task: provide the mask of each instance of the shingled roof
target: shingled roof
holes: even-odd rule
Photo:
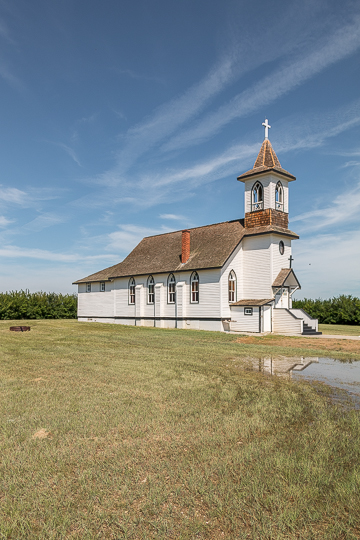
[[[227,222],[190,229],[190,257],[186,263],[181,264],[182,231],[178,231],[144,238],[122,262],[99,272],[77,281],[75,283],[113,279],[118,277],[171,272],[182,270],[197,270],[207,268],[216,268],[222,266],[244,236],[243,219]]]
[[[286,269],[281,269],[279,273],[274,281],[272,285],[272,287],[282,287],[285,283],[291,274],[295,280],[300,288],[301,288],[300,284],[292,268],[284,268]]]
[[[233,306],[248,306],[246,307],[261,306],[266,305],[274,301],[274,297],[270,299],[243,299],[239,301],[230,304],[230,308]]]
[[[291,231],[277,227],[270,226],[248,229],[244,229],[244,220],[235,220],[206,226],[190,229],[190,256],[186,263],[181,264],[182,231],[178,231],[144,238],[122,262],[74,282],[76,284],[90,282],[111,280],[120,277],[166,273],[178,271],[188,271],[222,267],[244,236],[252,236],[257,234],[280,233],[295,238],[299,237]]]
[[[253,168],[238,177],[237,180],[241,181],[245,181],[249,177],[257,175],[264,172],[273,171],[281,175],[286,177],[288,181],[296,180],[296,177],[289,173],[289,172],[282,168],[280,162],[275,153],[269,140],[265,139],[261,147]]]

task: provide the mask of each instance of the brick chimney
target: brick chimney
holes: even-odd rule
[[[182,249],[181,260],[182,264],[186,263],[188,260],[190,256],[190,230],[183,230],[182,233]]]

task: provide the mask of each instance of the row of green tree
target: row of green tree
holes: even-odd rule
[[[23,319],[71,319],[77,317],[77,296],[73,294],[61,295],[63,294],[39,292],[31,293],[28,290],[12,291],[4,293],[0,293],[0,320]]]
[[[330,324],[360,325],[360,299],[349,295],[342,295],[326,300],[318,299],[314,300],[310,299],[298,300],[293,300],[293,308],[301,308],[307,312],[311,317],[319,320],[319,323]]]

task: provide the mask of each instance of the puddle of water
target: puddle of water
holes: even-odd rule
[[[334,388],[333,400],[343,402],[350,399],[353,405],[356,409],[360,409],[360,361],[342,361],[328,357],[294,357],[274,356],[272,357],[265,357],[258,359],[248,359],[255,369],[267,374],[276,375],[285,378],[295,380],[302,380],[322,382]],[[337,388],[341,392],[336,392]]]
[[[323,358],[318,358],[318,362],[310,364],[305,372],[297,373],[293,373],[293,379],[298,380],[319,381],[327,384],[336,389],[339,389],[346,393],[345,396],[335,392],[334,397],[335,400],[343,401],[346,395],[351,399],[355,408],[360,410],[360,361],[356,361],[342,362],[336,359],[325,357]]]

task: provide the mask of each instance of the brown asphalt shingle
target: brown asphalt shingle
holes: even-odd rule
[[[295,176],[294,176],[284,169],[283,169],[269,140],[265,139],[262,145],[256,160],[253,168],[239,176],[237,179],[238,180],[242,181],[249,177],[256,175],[260,173],[272,170],[288,178],[288,180],[296,180]]]
[[[262,306],[270,303],[275,299],[271,298],[273,299],[247,299],[249,300],[244,299],[230,304],[230,308],[232,306],[246,306],[250,307],[255,306]]]
[[[298,279],[297,279],[293,269],[285,268],[286,269],[281,269],[278,275],[274,281],[272,285],[274,287],[282,287],[289,276],[292,273],[296,281],[299,283]]]
[[[182,231],[178,231],[144,238],[122,262],[74,282],[74,284],[98,281],[104,281],[120,277],[166,273],[178,271],[199,270],[209,268],[221,268],[244,236],[277,232],[295,238],[299,237],[290,230],[272,226],[244,229],[243,220],[236,220],[206,226],[190,229],[190,257],[185,264],[181,264],[181,253]]]

